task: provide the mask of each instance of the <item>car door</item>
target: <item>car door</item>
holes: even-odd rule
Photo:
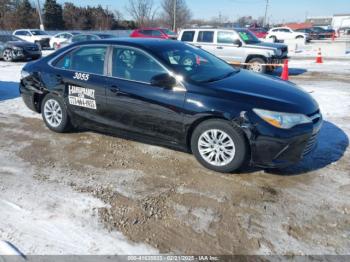
[[[195,45],[213,54],[215,54],[216,49],[216,45],[214,42],[214,31],[199,31],[197,37],[197,41]]]
[[[83,119],[87,119],[95,122],[104,123],[103,119],[106,103],[106,80],[105,75],[106,67],[105,63],[107,54],[108,46],[104,45],[88,45],[75,48],[75,49],[52,63],[55,68],[54,74],[47,78],[47,84],[48,86],[50,81],[55,83],[53,80],[60,82],[60,88],[66,102],[69,107],[70,112]]]
[[[162,74],[167,74],[168,72],[157,60],[147,53],[139,49],[125,46],[115,46],[113,49],[113,54],[110,61],[110,77],[109,86],[106,91],[108,112],[108,117],[115,127],[132,131],[137,133],[144,134],[175,143],[179,143],[184,135],[183,117],[182,110],[186,92],[182,86],[176,89],[171,89],[153,86],[150,84],[152,77]]]
[[[216,41],[217,43],[216,49],[214,53],[217,56],[226,61],[231,62],[244,62],[243,60],[244,49],[238,45],[234,44],[236,40],[240,40],[238,34],[232,31],[217,31]]]

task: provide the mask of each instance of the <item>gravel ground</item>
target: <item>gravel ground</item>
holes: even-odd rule
[[[5,94],[7,100],[0,102],[0,203],[0,238],[10,241],[25,253],[30,254],[124,254],[166,253],[197,254],[350,254],[350,152],[348,148],[350,131],[350,89],[349,64],[343,63],[339,71],[331,64],[321,67],[304,62],[303,69],[294,68],[292,80],[314,95],[319,102],[326,121],[321,131],[317,150],[298,165],[282,170],[262,170],[254,169],[235,174],[223,175],[205,169],[189,154],[92,132],[77,132],[66,134],[57,134],[48,130],[41,119],[26,110],[23,103],[10,91]],[[21,64],[9,65],[0,61],[1,70],[8,73],[0,75],[0,92],[17,82]],[[112,246],[116,243],[123,244],[119,249]],[[55,237],[45,237],[49,233]],[[299,60],[295,66],[301,66]]]

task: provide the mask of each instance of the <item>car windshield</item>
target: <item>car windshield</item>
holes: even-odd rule
[[[34,35],[49,35],[47,33],[41,30],[31,30],[30,32]]]
[[[168,29],[162,29],[163,32],[168,35],[176,35],[176,33]]]
[[[99,34],[96,36],[98,36],[102,39],[104,39],[115,38],[116,36],[108,34]]]
[[[242,29],[236,29],[237,32],[242,40],[247,44],[254,44],[262,42],[253,34],[253,33],[248,30]]]
[[[199,48],[189,45],[178,45],[175,47],[167,46],[163,48],[157,48],[155,54],[177,74],[183,76],[185,80],[192,82],[200,83],[204,83],[217,81],[226,78],[240,70],[235,69],[225,62],[219,59],[213,55]]]
[[[11,35],[0,35],[0,41],[2,42],[17,41],[24,41],[19,38],[15,36]]]

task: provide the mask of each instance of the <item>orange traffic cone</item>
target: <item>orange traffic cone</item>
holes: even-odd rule
[[[287,58],[284,62],[283,68],[282,72],[281,77],[282,80],[287,81],[289,80],[289,71],[288,64],[288,60]]]
[[[322,64],[323,62],[322,53],[321,52],[321,48],[319,48],[316,60],[316,63]]]

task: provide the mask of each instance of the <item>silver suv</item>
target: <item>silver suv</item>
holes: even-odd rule
[[[245,67],[248,69],[260,73],[264,73],[267,71],[273,71],[275,67],[273,66],[266,66],[263,64],[270,64],[283,63],[284,59],[288,58],[288,45],[262,42],[250,31],[246,29],[185,29],[179,33],[178,40],[190,43],[205,50],[230,63],[250,63]]]

